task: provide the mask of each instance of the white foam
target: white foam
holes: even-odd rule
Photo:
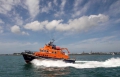
[[[108,68],[109,67],[119,67],[120,65],[120,58],[110,58],[110,59],[103,61],[76,61],[76,63],[75,64],[71,63],[66,63],[60,60],[55,61],[51,60],[42,60],[34,59],[31,63],[35,65],[37,67],[41,66],[48,67],[68,67],[81,68],[91,68],[104,67]]]

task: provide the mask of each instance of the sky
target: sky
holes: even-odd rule
[[[84,51],[85,52],[120,52],[120,0],[0,0],[0,54],[13,53],[20,53],[25,51],[23,50],[39,51],[39,48],[44,46],[46,44],[52,39],[55,39],[54,45],[55,44],[58,46],[68,48],[71,53],[80,53]]]

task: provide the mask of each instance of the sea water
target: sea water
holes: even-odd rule
[[[41,60],[35,59],[30,63],[32,64],[26,64],[22,56],[0,56],[0,77],[120,77],[120,55],[88,55],[72,55],[69,57],[76,58],[76,62],[74,64],[72,63],[66,63],[60,60],[56,61],[48,60]]]

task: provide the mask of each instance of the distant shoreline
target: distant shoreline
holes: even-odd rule
[[[69,55],[120,55],[120,52],[93,52],[87,53],[83,51],[82,53],[72,53]],[[0,56],[3,55],[17,55],[18,56],[22,54],[20,53],[15,53],[11,54],[0,54]]]
[[[68,54],[71,55],[113,55],[111,54]],[[0,56],[22,56],[20,53],[20,55],[8,54],[0,54]],[[114,54],[116,55],[120,55],[120,54]]]

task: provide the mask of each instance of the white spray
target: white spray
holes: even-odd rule
[[[37,67],[41,66],[48,67],[68,67],[81,68],[91,68],[104,67],[106,68],[111,67],[119,67],[120,65],[120,58],[111,58],[105,61],[76,61],[76,63],[75,64],[71,63],[66,63],[60,60],[55,61],[51,60],[42,60],[34,59],[31,63]]]

